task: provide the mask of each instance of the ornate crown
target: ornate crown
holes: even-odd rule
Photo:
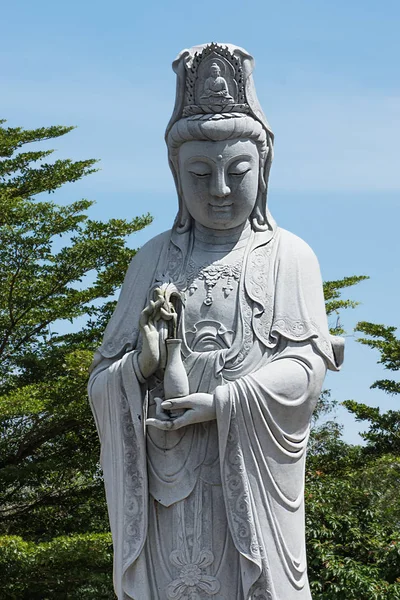
[[[203,114],[231,112],[249,112],[249,106],[246,101],[245,84],[241,56],[231,53],[228,47],[217,44],[213,42],[205,47],[200,53],[196,52],[187,59],[186,66],[186,80],[183,112],[182,116],[188,116],[196,114]]]

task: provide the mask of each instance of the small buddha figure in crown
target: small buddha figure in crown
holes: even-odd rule
[[[213,63],[210,68],[210,76],[205,80],[203,93],[200,100],[209,104],[225,104],[230,102],[234,102],[234,98],[229,93],[228,86],[225,78],[221,76],[221,69],[217,63]]]

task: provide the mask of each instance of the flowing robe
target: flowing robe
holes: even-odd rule
[[[126,277],[117,308],[105,332],[104,341],[95,358],[88,389],[101,441],[101,456],[114,548],[114,585],[119,600],[191,600],[209,598],[217,600],[311,600],[307,578],[304,531],[304,466],[310,419],[321,389],[327,367],[335,371],[341,361],[341,342],[329,336],[318,264],[310,248],[301,239],[279,228],[274,232],[252,233],[247,245],[237,292],[237,316],[232,346],[208,352],[193,351],[184,338],[183,353],[191,390],[214,393],[216,404],[216,421],[189,426],[175,432],[147,432],[144,423],[154,390],[141,376],[137,366],[140,338],[138,327],[140,313],[149,300],[156,285],[169,280],[184,288],[193,242],[192,233],[167,232],[147,243],[133,260]]]

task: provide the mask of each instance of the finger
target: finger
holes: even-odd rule
[[[162,304],[153,317],[154,321],[163,323],[166,321],[170,320],[171,316],[167,309],[166,309],[164,304]]]
[[[191,410],[186,410],[185,414],[172,420],[171,425],[167,429],[171,431],[177,430],[183,427],[194,424],[197,422],[195,411]]]
[[[161,408],[165,410],[178,409],[188,409],[193,408],[193,400],[188,396],[185,397],[165,400],[161,404]]]
[[[157,331],[155,327],[151,321],[148,322],[144,324],[140,324],[140,329],[141,327],[142,332],[148,336],[152,336],[150,335],[158,332]]]
[[[150,315],[151,314],[153,313],[155,309],[155,305],[156,303],[152,300],[150,300],[148,306],[143,310],[146,310],[146,308]]]
[[[160,314],[163,319],[166,320],[171,320],[173,317],[173,313],[168,312],[163,308],[160,309]]]
[[[164,298],[160,297],[159,297],[154,304],[154,311],[157,311],[164,303]]]
[[[150,418],[146,420],[146,424],[147,426],[151,426],[161,430],[171,430],[173,424],[172,420],[167,421],[161,420],[154,418]]]
[[[142,327],[147,324],[150,316],[153,312],[155,302],[151,301],[150,301],[149,305],[146,306],[141,312],[140,320],[139,322]]]
[[[162,409],[162,405],[163,399],[158,397],[157,397],[155,398],[154,398],[156,405],[156,418],[162,421],[170,420],[170,416]]]
[[[158,298],[156,299],[161,299],[165,300],[165,294],[161,288],[156,288],[154,291],[154,297]]]
[[[164,299],[163,298],[159,298],[156,302],[153,303],[153,311],[151,315],[149,317],[149,322],[153,327],[155,326],[155,322],[159,321],[160,317],[159,313],[160,309],[164,303]]]

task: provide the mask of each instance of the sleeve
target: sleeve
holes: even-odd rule
[[[135,373],[134,366],[136,351],[126,353],[122,358],[115,360],[103,358],[92,371],[88,388],[90,401],[101,443],[100,463],[103,471],[107,502],[114,549],[114,575],[115,589],[119,599],[124,596],[123,589],[124,575],[131,566],[135,564],[141,552],[146,539],[148,492],[146,450],[146,443],[144,431],[146,396],[145,390]]]
[[[251,255],[246,284],[248,294],[255,304],[253,320],[254,332],[261,342],[269,348],[278,347],[281,338],[294,342],[310,341],[318,353],[322,355],[329,369],[337,371],[343,359],[343,340],[330,335],[327,320],[321,275],[318,261],[313,251],[302,239],[281,229],[271,248],[266,245],[255,250]]]
[[[217,388],[215,394],[219,442],[221,476],[230,529],[234,543],[241,556],[243,583],[247,591],[256,589],[257,583],[264,589],[271,587],[282,591],[277,597],[288,598],[294,597],[295,590],[307,590],[306,559],[304,525],[304,468],[311,416],[320,392],[326,371],[326,361],[309,341],[299,342],[283,340],[281,349],[277,351],[270,362],[251,374]]]

